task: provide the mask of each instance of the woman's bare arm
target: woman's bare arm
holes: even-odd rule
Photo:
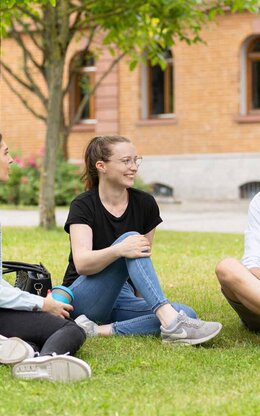
[[[101,271],[110,264],[121,257],[134,258],[150,256],[150,244],[147,237],[140,235],[131,235],[119,243],[103,249],[97,250],[92,250],[93,242],[93,237],[92,230],[88,225],[82,224],[72,224],[70,227],[70,235],[73,259],[78,275],[92,275]]]

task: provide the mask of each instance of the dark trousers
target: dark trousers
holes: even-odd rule
[[[241,303],[240,302],[236,302],[228,298],[225,294],[223,290],[221,291],[231,306],[236,312],[239,316],[242,322],[248,330],[260,333],[260,315],[256,314],[248,309],[248,308]]]
[[[69,354],[74,355],[84,342],[86,337],[84,330],[77,325],[73,320],[66,320],[48,313],[44,312],[22,311],[0,308],[0,334],[6,337],[18,337],[27,342],[37,351],[42,355],[49,355],[53,353],[60,354],[71,353]]]

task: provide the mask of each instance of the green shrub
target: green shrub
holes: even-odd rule
[[[61,159],[58,162],[57,167],[55,183],[55,197],[56,205],[59,206],[69,205],[75,196],[84,191],[84,187],[80,179],[81,174],[79,166],[71,164]]]
[[[12,172],[9,179],[8,183],[4,183],[0,188],[0,202],[3,203],[8,203],[14,205],[18,205],[20,200],[20,184],[21,178],[23,174],[21,169],[19,165],[15,164],[12,167]]]
[[[38,205],[39,191],[39,180],[40,176],[39,169],[35,167],[31,166],[27,166],[22,169],[23,171],[23,175],[20,180],[20,195],[19,204],[24,205]]]
[[[39,196],[40,168],[41,160],[38,158],[30,158],[24,159],[19,156],[13,156],[15,162],[11,167],[11,172],[9,181],[1,186],[0,191],[0,203],[4,204],[19,205],[38,205]],[[55,184],[55,201],[57,206],[68,205],[76,195],[83,191],[83,184],[81,183],[80,176],[79,167],[71,164],[59,158],[57,165]]]
[[[136,176],[134,183],[134,187],[137,189],[147,192],[151,193],[150,192],[152,191],[151,186],[151,185],[146,183],[138,176]]]

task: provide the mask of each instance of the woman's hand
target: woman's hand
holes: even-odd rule
[[[44,302],[42,310],[44,312],[48,312],[62,318],[69,318],[70,316],[70,312],[73,310],[73,306],[71,305],[60,302],[53,299],[51,294],[52,293],[48,294],[46,298],[44,298]]]
[[[115,245],[119,249],[120,257],[133,258],[147,257],[151,255],[151,249],[150,244],[148,240],[145,236],[141,235],[131,235],[123,240],[123,241]]]

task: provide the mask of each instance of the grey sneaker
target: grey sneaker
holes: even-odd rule
[[[98,325],[92,321],[87,318],[84,314],[82,314],[75,319],[75,321],[77,324],[79,326],[84,329],[85,332],[87,336],[97,336],[97,329]]]
[[[177,322],[174,328],[167,330],[161,326],[161,334],[162,342],[167,343],[185,344],[194,345],[203,343],[215,337],[220,331],[222,327],[221,323],[215,322],[209,322],[203,321],[199,319],[194,319],[190,318],[182,311],[180,311],[177,317]]]
[[[13,376],[17,378],[30,379],[38,379],[43,380],[64,382],[79,381],[91,377],[91,368],[87,363],[80,359],[67,355],[56,355],[52,356],[43,356],[27,359],[13,367]]]
[[[12,364],[20,362],[27,358],[34,357],[35,352],[31,346],[27,343],[21,339],[16,337],[6,338],[0,335],[0,363],[5,364]]]

